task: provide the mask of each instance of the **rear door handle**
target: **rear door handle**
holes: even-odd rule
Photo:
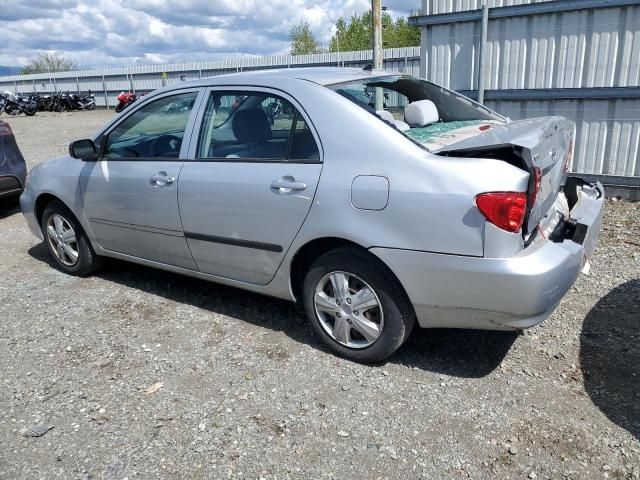
[[[170,176],[169,177],[165,171],[161,171],[156,174],[152,175],[149,180],[151,186],[155,188],[160,188],[168,186],[175,182],[175,177]]]
[[[294,191],[304,191],[307,187],[306,183],[296,181],[294,177],[290,176],[285,176],[277,180],[271,181],[271,188],[279,191],[283,193],[288,193]]]

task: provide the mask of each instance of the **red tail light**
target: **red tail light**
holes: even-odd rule
[[[478,195],[475,200],[478,208],[488,221],[500,228],[510,232],[518,232],[522,225],[526,213],[527,197],[525,193],[519,192],[491,192]]]
[[[541,177],[542,179],[541,170],[537,167],[535,167],[533,175],[534,175],[533,181],[534,181],[533,189],[529,196],[529,204],[532,209],[534,206],[541,187]]]

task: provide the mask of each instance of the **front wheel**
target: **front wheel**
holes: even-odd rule
[[[43,213],[41,226],[50,255],[61,270],[72,275],[85,276],[96,270],[101,265],[101,258],[94,251],[82,227],[68,208],[62,202],[54,201],[47,205]]]
[[[408,337],[415,323],[415,317],[409,301],[399,283],[382,263],[370,254],[353,248],[342,248],[324,254],[315,261],[306,276],[303,289],[303,299],[305,312],[315,332],[329,348],[341,356],[358,362],[371,363],[382,362],[395,352]]]

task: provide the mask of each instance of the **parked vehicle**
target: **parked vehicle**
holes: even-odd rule
[[[28,116],[34,116],[37,110],[37,106],[36,102],[30,99],[18,96],[9,92],[6,92],[0,95],[0,115],[4,112],[10,115],[15,115],[24,114]]]
[[[35,102],[37,112],[38,111],[46,111],[48,108],[48,102],[50,101],[50,97],[51,96],[47,95],[32,94],[28,96],[28,100]]]
[[[122,111],[138,99],[137,95],[131,92],[125,92],[123,91],[117,96],[118,104],[114,110],[118,113]]]
[[[26,165],[23,157],[19,149],[12,131],[8,123],[0,120],[0,200],[17,201],[20,194],[23,190],[25,184],[26,172]]]
[[[378,363],[400,348],[414,326],[516,330],[533,326],[547,319],[576,279],[596,245],[603,213],[603,186],[565,175],[573,157],[574,124],[562,116],[513,121],[444,87],[405,74],[337,68],[308,68],[234,74],[181,83],[154,92],[112,120],[92,138],[71,143],[68,155],[34,167],[20,202],[29,228],[45,243],[58,267],[69,274],[88,275],[98,267],[103,256],[118,258],[298,302],[304,309],[312,329],[335,353],[357,361]],[[166,106],[190,104],[190,111],[167,114]],[[385,108],[376,112],[377,97]]]
[[[87,95],[82,96],[76,95],[76,102],[79,110],[95,110],[96,106],[95,98],[90,89]]]

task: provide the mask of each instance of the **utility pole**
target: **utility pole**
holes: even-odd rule
[[[484,1],[482,6],[481,29],[481,35],[479,56],[478,75],[478,93],[477,100],[480,104],[484,104],[485,90],[485,76],[487,49],[488,25],[489,8],[486,1]]]
[[[382,15],[381,0],[372,0],[372,21],[373,43],[373,69],[382,69],[383,64],[382,35]],[[383,110],[383,93],[381,88],[376,87],[375,92],[375,110]]]

